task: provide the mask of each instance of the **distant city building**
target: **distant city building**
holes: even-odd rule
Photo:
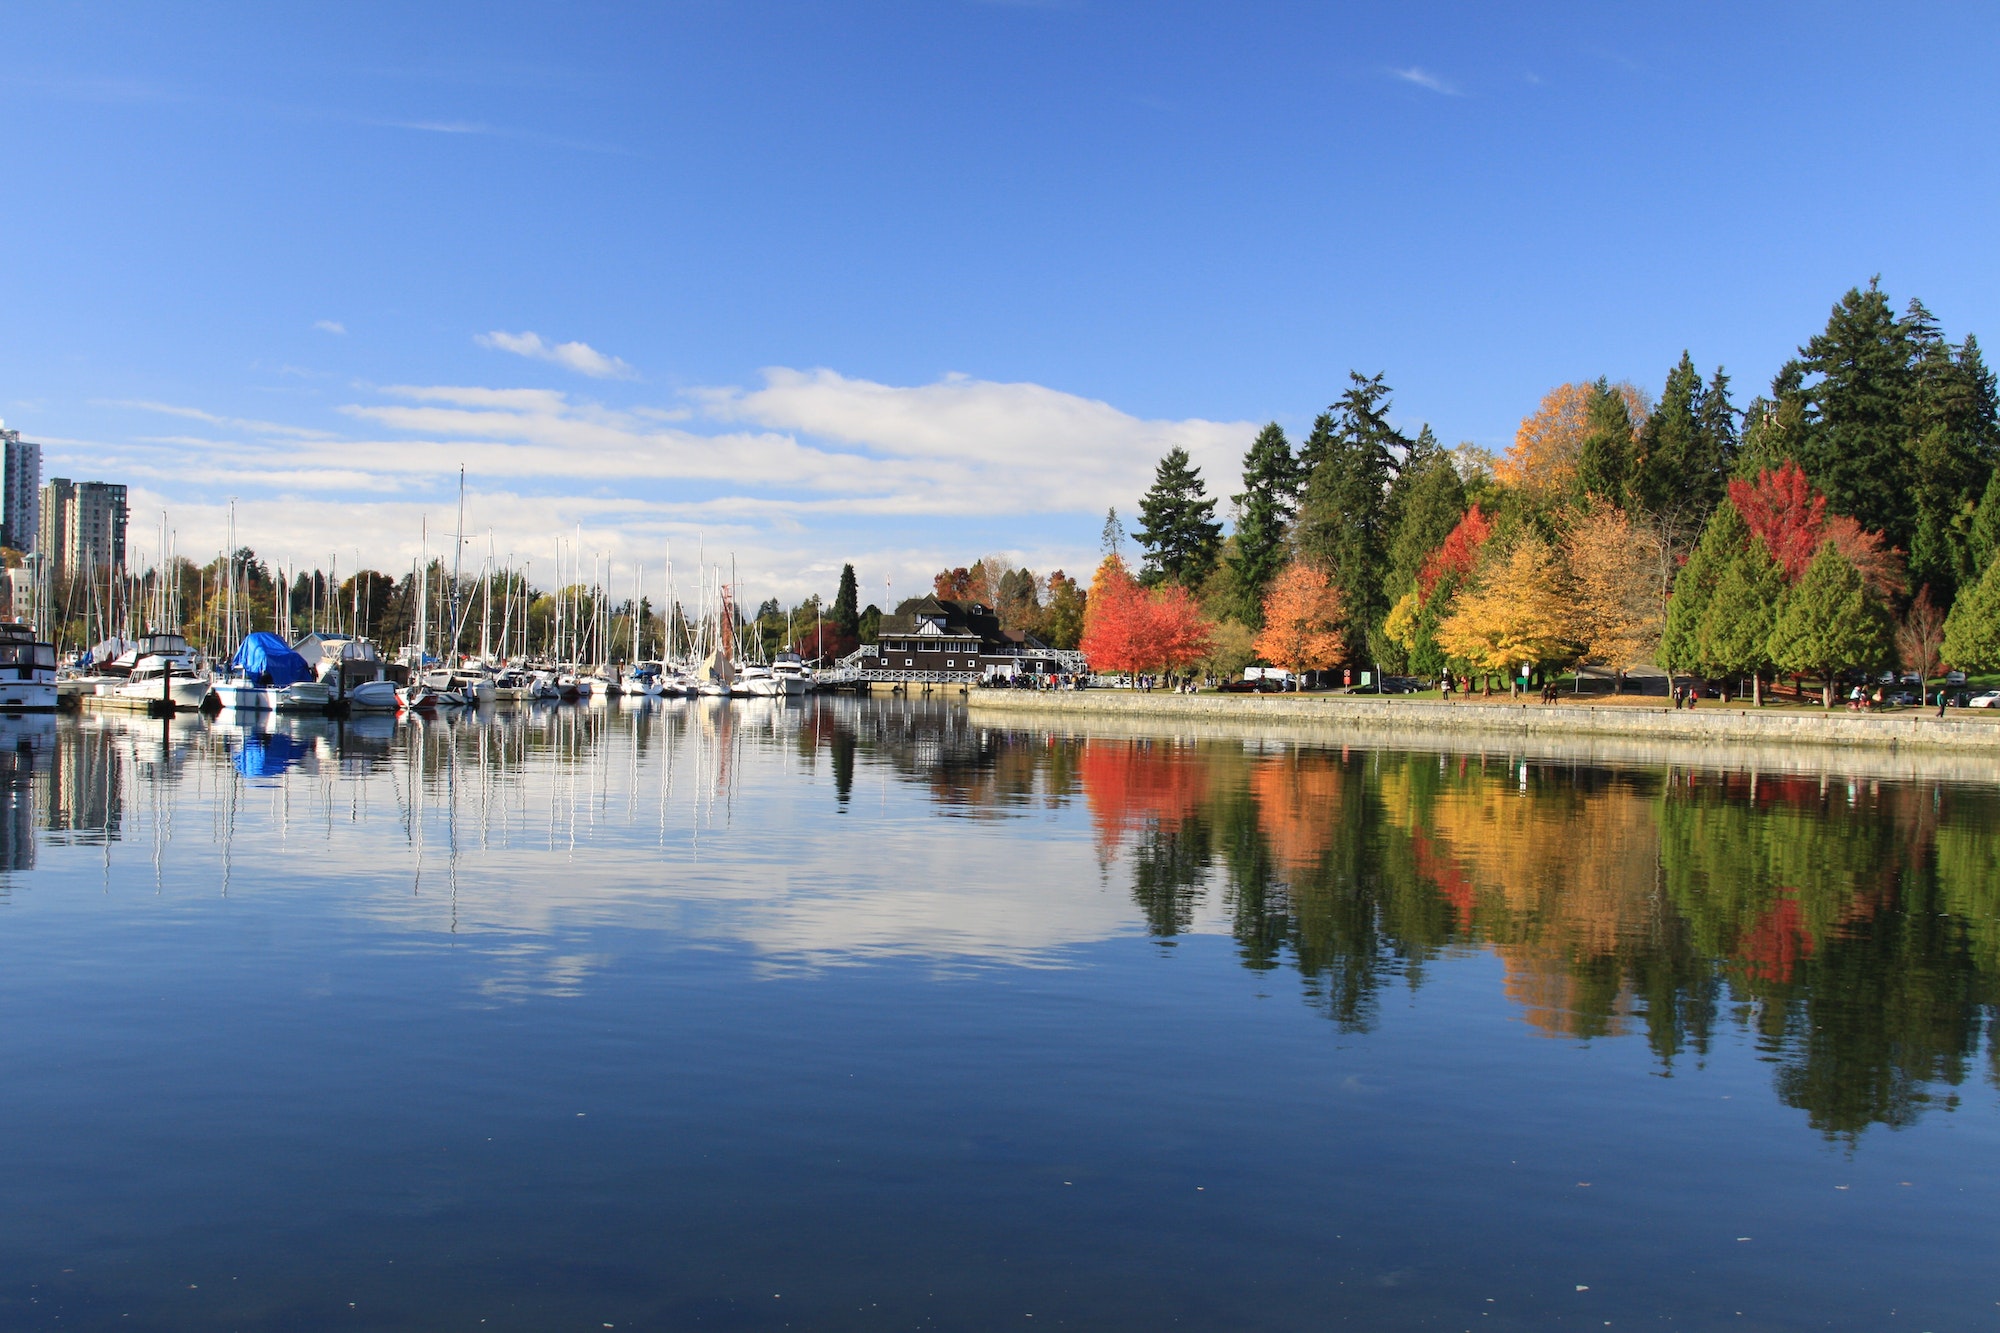
[[[22,441],[18,430],[8,430],[0,421],[0,545],[24,552],[35,549],[39,524],[39,494],[41,486],[41,445]]]
[[[7,605],[0,609],[0,614],[26,622],[33,622],[37,614],[34,571],[28,567],[6,568],[4,587],[7,597]]]
[[[37,551],[49,562],[53,576],[59,579],[106,568],[121,571],[126,567],[127,489],[121,484],[54,478],[40,490]]]

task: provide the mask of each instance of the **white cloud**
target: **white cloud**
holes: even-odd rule
[[[1440,76],[1417,66],[1413,66],[1406,68],[1392,69],[1388,72],[1395,77],[1435,93],[1447,96],[1463,96],[1458,88]]]
[[[635,379],[634,369],[621,359],[601,352],[580,341],[551,344],[532,331],[512,334],[501,330],[475,336],[474,341],[481,346],[530,358],[552,362],[590,377],[605,379]]]
[[[704,390],[695,395],[711,417],[786,430],[904,460],[929,480],[935,498],[953,497],[977,509],[1099,512],[1108,505],[1128,505],[1147,484],[1158,459],[1176,445],[1186,449],[1211,480],[1229,475],[1254,428],[1243,422],[1141,420],[1105,403],[1030,383],[1001,383],[951,375],[929,385],[902,387],[843,377],[832,370],[766,369],[763,388]]]
[[[369,389],[336,410],[335,430],[242,418],[170,402],[120,402],[155,419],[117,440],[89,445],[90,466],[147,488],[133,513],[168,511],[185,552],[212,552],[224,539],[227,496],[238,496],[238,536],[262,552],[289,560],[323,562],[328,545],[382,568],[406,568],[428,514],[432,550],[455,513],[457,469],[468,471],[468,530],[493,530],[500,551],[530,552],[545,570],[557,537],[616,559],[622,569],[662,567],[669,542],[682,569],[702,539],[710,558],[736,556],[745,590],[788,598],[831,590],[842,560],[854,560],[871,601],[926,588],[934,570],[999,551],[1041,573],[1058,566],[1081,576],[1095,564],[1098,527],[1107,505],[1129,516],[1165,451],[1186,447],[1216,496],[1226,495],[1255,423],[1141,418],[1104,402],[1044,386],[951,376],[923,385],[891,385],[818,369],[771,368],[751,385],[705,388],[649,405],[614,406],[556,389],[458,385],[408,385]]]
[[[313,328],[332,334],[342,336],[346,335],[347,330],[341,322],[327,319],[321,319],[314,322]]]

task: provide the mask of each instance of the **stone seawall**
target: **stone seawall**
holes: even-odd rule
[[[1679,710],[1613,705],[1427,701],[1340,696],[1279,696],[1153,693],[1105,690],[1042,692],[974,689],[964,697],[974,714],[1055,719],[1210,724],[1222,731],[1252,735],[1266,729],[1327,739],[1417,740],[1453,748],[1482,748],[1510,737],[1551,743],[1601,737],[1646,742],[1645,749],[1787,752],[1803,747],[1919,753],[1971,762],[1955,766],[1965,777],[2000,778],[2000,719],[1960,715],[1938,719],[1931,711],[1872,716],[1836,711],[1824,714],[1792,710],[1756,712],[1720,707]]]

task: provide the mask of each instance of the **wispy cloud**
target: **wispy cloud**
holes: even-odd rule
[[[424,132],[455,135],[492,135],[498,133],[493,127],[481,123],[460,121],[382,121],[377,123],[386,128],[398,128]]]
[[[342,336],[346,335],[347,330],[341,322],[328,319],[320,319],[313,324],[313,328],[332,334]]]
[[[278,436],[306,440],[330,440],[336,438],[331,432],[281,423],[217,415],[198,408],[146,400],[112,400],[104,405],[132,409],[223,426],[263,436]]]
[[[552,345],[530,330],[515,335],[500,330],[474,336],[478,345],[560,365],[590,377],[605,379],[633,379],[637,373],[623,359],[600,352],[580,340]]]
[[[1456,97],[1463,95],[1458,87],[1435,73],[1414,65],[1406,68],[1393,68],[1388,72],[1394,77],[1440,95]]]
[[[407,119],[352,118],[352,122],[383,129],[394,129],[450,136],[483,137],[604,155],[633,156],[633,151],[620,145],[577,139],[529,130],[513,129],[477,121],[441,119]]]

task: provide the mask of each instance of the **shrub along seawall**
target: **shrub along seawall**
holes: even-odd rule
[[[1888,715],[1786,710],[1766,713],[1718,707],[1677,710],[1611,705],[1463,701],[1450,703],[1369,696],[1315,696],[1143,693],[1122,690],[1034,691],[977,688],[967,693],[968,706],[976,711],[1184,719],[1356,733],[1421,733],[1434,739],[1453,736],[1628,737],[1685,743],[1857,746],[1942,750],[2000,760],[2000,720],[1959,714],[1940,719],[1928,710]]]

